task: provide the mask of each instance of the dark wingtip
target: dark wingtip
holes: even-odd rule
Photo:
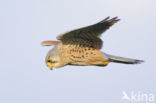
[[[115,21],[116,22],[121,20],[117,18],[119,17],[117,16],[113,18],[108,21]]]
[[[110,19],[109,15],[108,17],[107,17],[103,20],[100,22],[98,23],[109,23],[109,25],[112,25],[117,22],[121,20],[117,18],[119,17],[117,16]]]
[[[118,16],[115,17],[110,19],[110,16],[106,17],[104,20],[100,21],[100,23],[109,22],[114,22],[114,23],[120,20],[119,18],[118,20]]]
[[[143,60],[135,60],[134,64],[140,64],[144,62]]]
[[[117,15],[116,17],[112,18],[112,20],[119,20]]]

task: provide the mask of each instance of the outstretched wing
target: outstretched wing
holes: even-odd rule
[[[41,44],[41,45],[46,46],[54,46],[60,44],[58,43],[62,43],[59,41],[43,41]]]
[[[115,17],[111,19],[110,20],[108,16],[107,18],[106,18],[100,22],[93,25],[88,26],[86,27],[71,31],[65,33],[58,36],[57,35],[57,39],[62,41],[63,44],[68,45],[68,44],[73,45],[87,47],[97,49],[101,49],[102,45],[103,44],[101,38],[100,40],[100,35],[105,31],[111,26],[118,21],[120,20],[116,18],[118,17]]]

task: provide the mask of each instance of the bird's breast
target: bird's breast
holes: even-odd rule
[[[98,50],[92,48],[84,47],[73,46],[69,45],[71,46],[67,46],[64,48],[64,52],[65,54],[63,55],[69,55],[65,57],[68,57],[69,63],[69,64],[78,65],[91,65],[91,62],[93,62],[97,60],[99,59],[97,58],[102,57],[98,54],[100,54]]]

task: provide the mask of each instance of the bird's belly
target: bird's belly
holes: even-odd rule
[[[103,65],[104,63],[103,59],[103,55],[100,55],[102,54],[98,51],[97,50],[93,51],[93,50],[88,51],[90,50],[82,52],[78,51],[72,51],[74,52],[70,53],[69,58],[69,62],[70,60],[69,64],[74,65],[83,65],[81,66],[85,65],[83,66],[92,65]]]

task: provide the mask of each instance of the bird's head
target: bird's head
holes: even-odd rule
[[[46,57],[46,60],[45,60],[47,67],[51,70],[54,68],[52,67],[57,68],[64,66],[62,64],[62,63],[60,55],[60,53],[57,49],[59,48],[55,47],[49,51]]]

